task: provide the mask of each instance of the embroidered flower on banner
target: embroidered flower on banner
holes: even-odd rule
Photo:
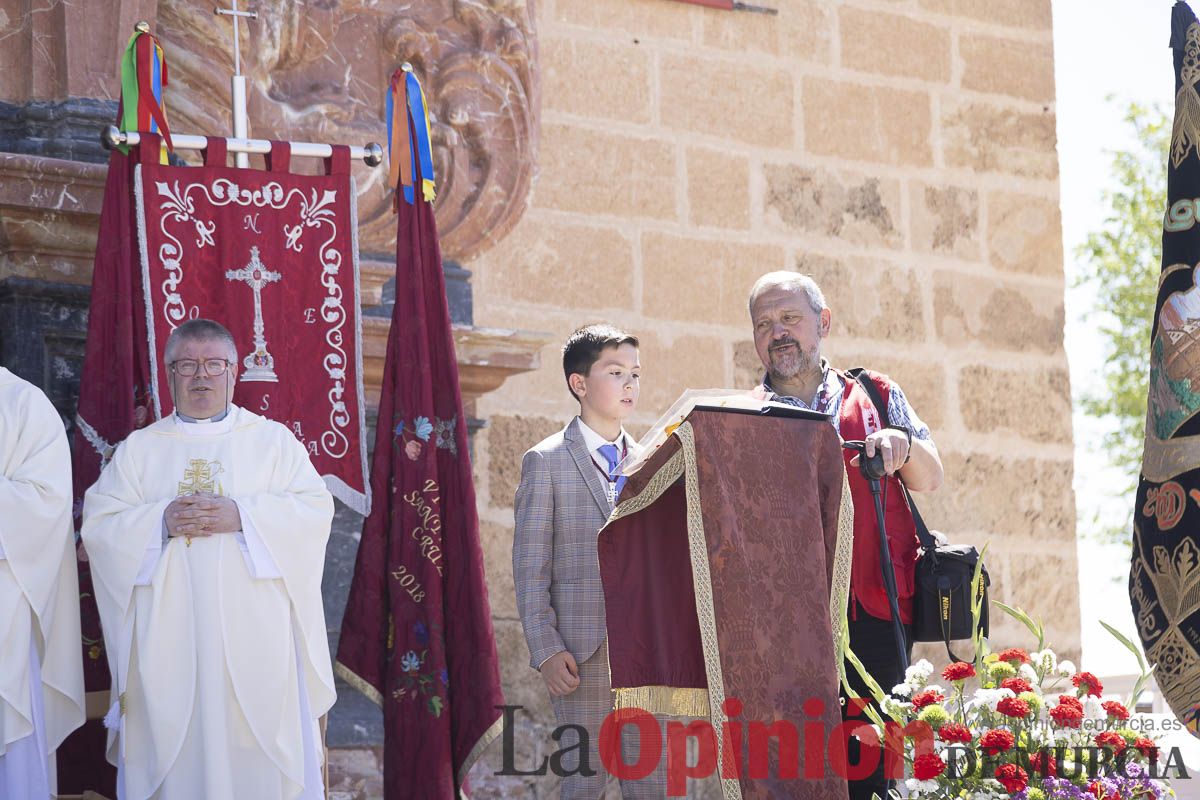
[[[401,675],[397,679],[400,685],[393,689],[392,696],[395,700],[409,699],[421,703],[432,716],[441,717],[446,701],[441,692],[450,685],[447,668],[434,669],[430,663],[430,651],[429,646],[431,639],[441,642],[440,624],[427,625],[424,621],[419,620],[412,625],[412,637],[420,650],[408,650],[400,660]]]
[[[398,419],[394,429],[394,436],[397,446],[402,446],[406,456],[411,460],[417,461],[423,450],[423,443],[428,442],[433,432],[434,427],[427,417],[419,416],[414,419],[411,428],[407,427],[405,422],[402,418]]]
[[[403,672],[411,674],[416,672],[420,669],[422,661],[415,651],[410,650],[401,658],[401,668]]]

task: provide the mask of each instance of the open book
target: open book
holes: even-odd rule
[[[633,450],[617,466],[617,473],[628,476],[634,474],[672,434],[694,409],[715,410],[829,421],[827,415],[779,402],[758,399],[748,390],[720,389],[686,390],[656,422]]]

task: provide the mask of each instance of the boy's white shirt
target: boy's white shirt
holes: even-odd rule
[[[608,471],[607,459],[598,451],[603,445],[617,445],[618,451],[632,453],[636,452],[637,445],[627,433],[623,427],[617,437],[611,441],[606,439],[589,426],[579,416],[579,426],[586,446],[593,461],[605,475]],[[606,491],[610,504],[615,504],[615,482],[607,481]]]

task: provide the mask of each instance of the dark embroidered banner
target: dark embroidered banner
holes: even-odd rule
[[[1143,462],[1134,511],[1134,538],[1129,587],[1138,632],[1167,703],[1194,735],[1200,734],[1200,579],[1200,358],[1200,284],[1200,219],[1200,92],[1200,24],[1187,4],[1178,1],[1173,11],[1171,45],[1174,51],[1177,96],[1172,146],[1168,161],[1168,207],[1164,219],[1162,265],[1152,330],[1148,407]]]
[[[398,201],[396,298],[388,341],[371,475],[375,504],[363,530],[341,631],[336,673],[383,708],[385,729],[384,782],[387,800],[457,800],[471,767],[501,730],[503,699],[482,557],[468,443],[433,207],[418,191],[413,203]]]
[[[336,497],[362,515],[370,512],[370,495],[366,477],[365,410],[361,362],[361,329],[357,258],[356,192],[349,168],[349,148],[337,147],[322,176],[289,173],[290,147],[275,141],[265,171],[227,168],[224,139],[210,139],[204,167],[173,167],[142,159],[135,172],[142,283],[150,342],[151,404],[156,419],[173,411],[162,354],[168,336],[181,322],[199,317],[221,321],[235,336],[240,361],[234,403],[285,424],[308,449],[312,462]]]

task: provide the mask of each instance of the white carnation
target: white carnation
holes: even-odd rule
[[[1038,687],[1040,683],[1036,670],[1029,664],[1021,664],[1018,670],[1018,675],[1029,683],[1032,687]]]
[[[1073,663],[1068,660],[1064,660],[1058,663],[1057,674],[1063,677],[1069,678],[1075,675],[1076,669]]]
[[[1093,696],[1089,696],[1083,699],[1084,713],[1086,719],[1096,721],[1103,721],[1107,719],[1107,711],[1103,708],[1101,699]]]
[[[975,691],[973,697],[972,705],[979,707],[987,707],[991,712],[996,713],[999,700],[1009,697],[1016,697],[1015,693],[1011,690],[1006,688],[988,689],[980,688]]]
[[[919,797],[928,794],[932,794],[938,791],[938,782],[935,780],[928,780],[922,781],[914,778],[910,778],[905,781],[905,785],[909,792],[909,797]]]
[[[927,659],[922,659],[907,668],[905,675],[905,682],[915,689],[920,689],[924,686],[933,672],[933,666]]]

